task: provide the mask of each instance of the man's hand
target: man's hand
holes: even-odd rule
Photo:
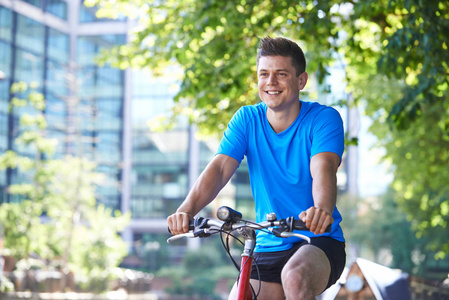
[[[331,215],[331,214],[324,210],[316,207],[310,207],[308,210],[304,211],[299,214],[299,218],[305,223],[309,230],[315,234],[323,234],[328,226],[334,222],[334,220]]]
[[[193,217],[188,214],[189,213],[183,212],[176,212],[168,217],[167,219],[167,223],[170,230],[172,234],[177,235],[177,234],[186,233],[189,231],[189,222],[193,220]]]

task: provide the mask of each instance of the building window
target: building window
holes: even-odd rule
[[[67,20],[67,4],[65,1],[59,0],[46,0],[46,4],[45,11],[46,11],[62,19]]]
[[[12,12],[9,10],[5,8],[0,6],[0,40],[3,40],[7,42],[11,42],[12,40]],[[2,52],[0,52],[0,53],[4,53]]]
[[[44,0],[21,0],[35,6],[41,9],[43,8],[43,6]]]
[[[17,14],[17,27],[16,46],[29,51],[33,53],[37,56],[42,60],[41,56],[44,54],[45,43],[45,29],[44,25],[37,22],[29,18]]]

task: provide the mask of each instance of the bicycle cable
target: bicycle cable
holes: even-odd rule
[[[226,253],[228,253],[227,254],[238,271],[240,269],[237,263],[230,252],[229,237],[230,236],[234,238],[236,240],[241,244],[244,245],[244,243],[234,235],[231,233],[222,229],[224,227],[224,223],[219,231],[220,233],[220,235],[221,241]],[[223,236],[223,234],[226,234],[226,244],[225,244]]]
[[[240,220],[247,224],[250,224],[259,228],[254,228],[250,226],[241,226],[244,227],[248,227],[257,230],[267,233],[272,234],[272,232],[263,226],[255,222],[248,220],[241,219],[243,220]]]

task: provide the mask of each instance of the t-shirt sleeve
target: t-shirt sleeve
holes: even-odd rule
[[[344,133],[343,122],[340,115],[338,111],[330,107],[326,107],[316,116],[312,130],[312,140],[311,157],[318,153],[327,152],[333,152],[339,155],[341,161],[343,155],[344,147]]]
[[[243,107],[237,111],[231,119],[223,136],[220,142],[218,150],[216,154],[224,154],[229,156],[235,159],[240,163],[242,161],[247,149],[247,138],[246,134],[247,120],[248,119],[246,115]]]

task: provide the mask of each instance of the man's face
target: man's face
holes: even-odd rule
[[[297,104],[299,97],[299,91],[303,89],[307,81],[307,73],[303,73],[297,77],[295,68],[291,64],[291,58],[282,56],[262,56],[259,61],[258,70],[258,87],[259,95],[263,102],[271,109],[277,111],[288,109]]]

